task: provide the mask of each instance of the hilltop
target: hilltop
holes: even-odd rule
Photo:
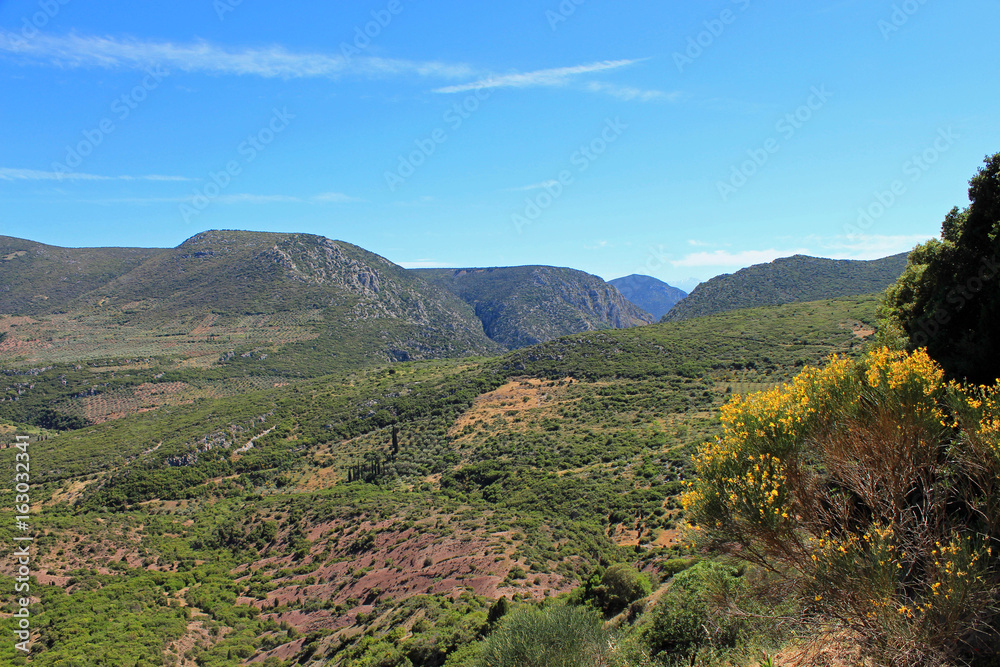
[[[663,317],[663,321],[678,321],[701,316],[741,309],[884,292],[905,270],[908,252],[873,261],[835,260],[798,255],[743,269],[735,273],[718,276],[697,286],[693,292]]]
[[[502,268],[441,269],[414,270],[422,277],[447,289],[471,305],[482,322],[483,329],[490,338],[510,349],[528,346],[570,334],[596,330],[629,328],[654,322],[652,316],[624,298],[620,292],[598,277],[577,270],[544,266],[525,266]]]
[[[48,314],[63,311],[77,298],[136,268],[144,262],[163,251],[159,249],[133,248],[63,248],[6,236],[0,236],[0,313],[24,315]]]

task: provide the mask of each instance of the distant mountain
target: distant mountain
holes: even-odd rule
[[[686,297],[687,293],[653,277],[633,274],[629,276],[612,280],[608,282],[617,288],[630,302],[649,313],[658,321],[669,311],[680,301]]]
[[[598,277],[573,269],[542,266],[466,269],[421,269],[412,271],[425,279],[446,288],[472,306],[489,338],[512,350],[550,340],[569,334],[598,330],[627,328],[652,323],[654,318],[624,298],[619,291]]]
[[[76,325],[63,318],[48,319],[36,326],[56,327],[43,333],[65,346],[72,334],[99,348],[107,338],[118,355],[180,354],[210,359],[229,349],[252,371],[318,374],[336,368],[355,367],[373,362],[493,354],[503,349],[486,336],[472,308],[462,300],[381,257],[349,244],[307,234],[280,234],[233,231],[211,231],[196,235],[174,249],[138,251],[117,250],[83,251],[47,247],[15,252],[5,273],[18,278],[10,298],[0,292],[0,313],[37,315],[41,311],[34,294],[52,293],[51,301],[70,314]],[[30,351],[38,346],[28,339],[11,348]],[[66,330],[86,324],[96,335]],[[11,241],[11,247],[28,247],[29,243]],[[18,264],[34,269],[18,271]]]
[[[63,311],[77,298],[134,269],[144,262],[162,251],[158,249],[122,248],[63,248],[6,236],[0,236],[0,314],[37,315]]]
[[[697,286],[694,291],[663,317],[661,321],[679,321],[695,317],[748,308],[860,295],[884,291],[901,275],[906,267],[908,252],[872,261],[834,260],[798,255],[743,269],[734,274],[721,275]]]

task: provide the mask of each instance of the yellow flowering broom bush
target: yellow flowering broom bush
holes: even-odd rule
[[[968,387],[945,382],[943,370],[922,350],[910,353],[882,348],[857,361],[833,357],[823,369],[806,369],[788,385],[733,400],[723,408],[721,437],[702,446],[694,458],[697,475],[683,501],[701,542],[762,566],[787,579],[790,594],[799,595],[815,618],[837,619],[865,639],[875,655],[889,664],[914,665],[943,660],[974,660],[997,651],[1000,596],[1000,387]]]

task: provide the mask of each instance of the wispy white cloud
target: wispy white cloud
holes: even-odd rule
[[[835,236],[831,237],[812,236],[796,239],[797,243],[805,243],[808,247],[783,249],[747,250],[736,252],[721,250],[696,252],[670,263],[676,267],[708,267],[716,269],[738,269],[756,264],[767,263],[779,258],[800,254],[834,259],[873,260],[909,251],[916,245],[930,239],[935,234]],[[707,245],[696,241],[688,241],[693,246]]]
[[[872,260],[910,251],[917,245],[937,236],[934,231],[923,234],[899,235],[867,235],[845,236],[818,239],[818,244],[822,246],[825,252],[835,258],[842,259]]]
[[[519,88],[565,86],[572,82],[575,77],[618,69],[635,64],[641,60],[616,60],[566,67],[538,70],[530,72],[491,76],[469,83],[455,85],[438,88],[433,92],[449,94],[465,92],[482,89],[504,88],[508,87]]]
[[[809,250],[801,249],[779,250],[775,249],[759,250],[747,250],[733,253],[725,250],[719,250],[711,252],[700,252],[691,254],[671,262],[674,267],[705,267],[738,268],[769,262],[779,258],[799,254],[808,254]]]
[[[394,202],[394,205],[398,206],[411,207],[416,206],[418,207],[433,204],[439,201],[436,197],[425,195],[423,195],[414,200]]]
[[[337,192],[327,192],[314,196],[312,200],[319,203],[354,203],[363,202],[364,200],[341,193]]]
[[[255,76],[265,78],[325,78],[336,79],[347,76],[382,78],[401,76],[448,80],[478,78],[472,82],[436,88],[436,93],[457,93],[485,88],[519,88],[565,86],[582,76],[611,71],[641,62],[637,59],[606,61],[564,67],[486,76],[478,69],[466,64],[437,61],[419,61],[368,56],[346,57],[340,53],[312,52],[295,52],[279,45],[251,48],[231,48],[203,41],[185,43],[75,34],[62,35],[40,34],[30,40],[24,40],[12,33],[0,30],[0,53],[36,63],[42,63],[65,68],[135,69],[158,68],[163,70],[214,75]],[[591,81],[583,89],[629,101],[679,100],[683,95]]]
[[[528,191],[532,191],[541,189],[554,187],[560,183],[555,180],[548,180],[542,182],[525,186],[513,188],[509,188],[508,191],[517,192]]]
[[[689,239],[688,242],[689,245],[697,247],[710,247],[715,244],[713,244],[694,239]]]
[[[264,195],[241,193],[236,194],[222,195],[212,200],[215,202],[226,204],[261,204],[284,203],[302,203],[305,201],[299,197],[284,195]]]
[[[424,259],[419,260],[405,261],[396,263],[400,266],[407,269],[432,268],[451,268],[452,265],[434,260]]]
[[[235,193],[217,196],[211,202],[226,205],[239,205],[243,204],[256,205],[279,204],[311,204],[363,202],[363,200],[339,193],[325,193],[306,198],[288,195],[269,195],[246,193]],[[136,197],[89,199],[85,202],[104,205],[121,204],[148,205],[166,203],[178,203],[191,202],[192,195],[169,197]]]
[[[652,101],[675,102],[683,100],[687,94],[678,91],[670,92],[655,90],[646,90],[628,86],[624,86],[603,82],[589,82],[586,87],[589,92],[602,93],[626,101],[654,102]]]
[[[85,173],[63,172],[52,172],[28,169],[0,168],[0,180],[17,181],[25,180],[30,181],[145,181],[180,182],[192,180],[188,178],[179,176],[153,175],[147,175],[133,176],[129,175],[109,176]]]
[[[94,67],[108,69],[139,69],[158,66],[169,70],[220,75],[245,75],[269,78],[335,78],[350,74],[372,76],[417,75],[422,77],[451,79],[476,76],[476,72],[468,65],[433,61],[414,61],[363,56],[348,58],[338,53],[297,53],[280,46],[235,49],[218,46],[206,41],[183,43],[91,36],[72,34],[62,36],[41,34],[30,40],[23,40],[10,33],[0,31],[0,52],[66,68]]]

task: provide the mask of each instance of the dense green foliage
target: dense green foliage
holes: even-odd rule
[[[651,587],[648,577],[627,563],[618,563],[608,568],[602,576],[600,585],[593,590],[594,597],[606,616],[613,616],[623,611],[631,604],[650,595]]]
[[[584,607],[555,606],[541,610],[522,606],[507,615],[484,644],[478,665],[482,667],[582,667],[586,665],[613,665],[622,663],[615,660],[612,637],[604,627],[600,615]]]
[[[1000,319],[1000,289],[996,286],[1000,267],[1000,152],[988,158],[969,183],[970,205],[964,209],[953,209],[944,219],[940,240],[932,240],[916,248],[910,255],[906,271],[889,291],[888,302],[896,318],[909,338],[913,348],[926,347],[933,358],[940,362],[951,377],[968,379],[973,382],[989,384],[1000,378],[1000,337],[997,332],[997,323]]]
[[[880,292],[895,282],[906,267],[906,255],[902,254],[872,261],[832,260],[798,255],[743,269],[734,274],[721,275],[697,286],[693,292],[666,315],[662,321],[676,321],[734,310],[868,294]]]

